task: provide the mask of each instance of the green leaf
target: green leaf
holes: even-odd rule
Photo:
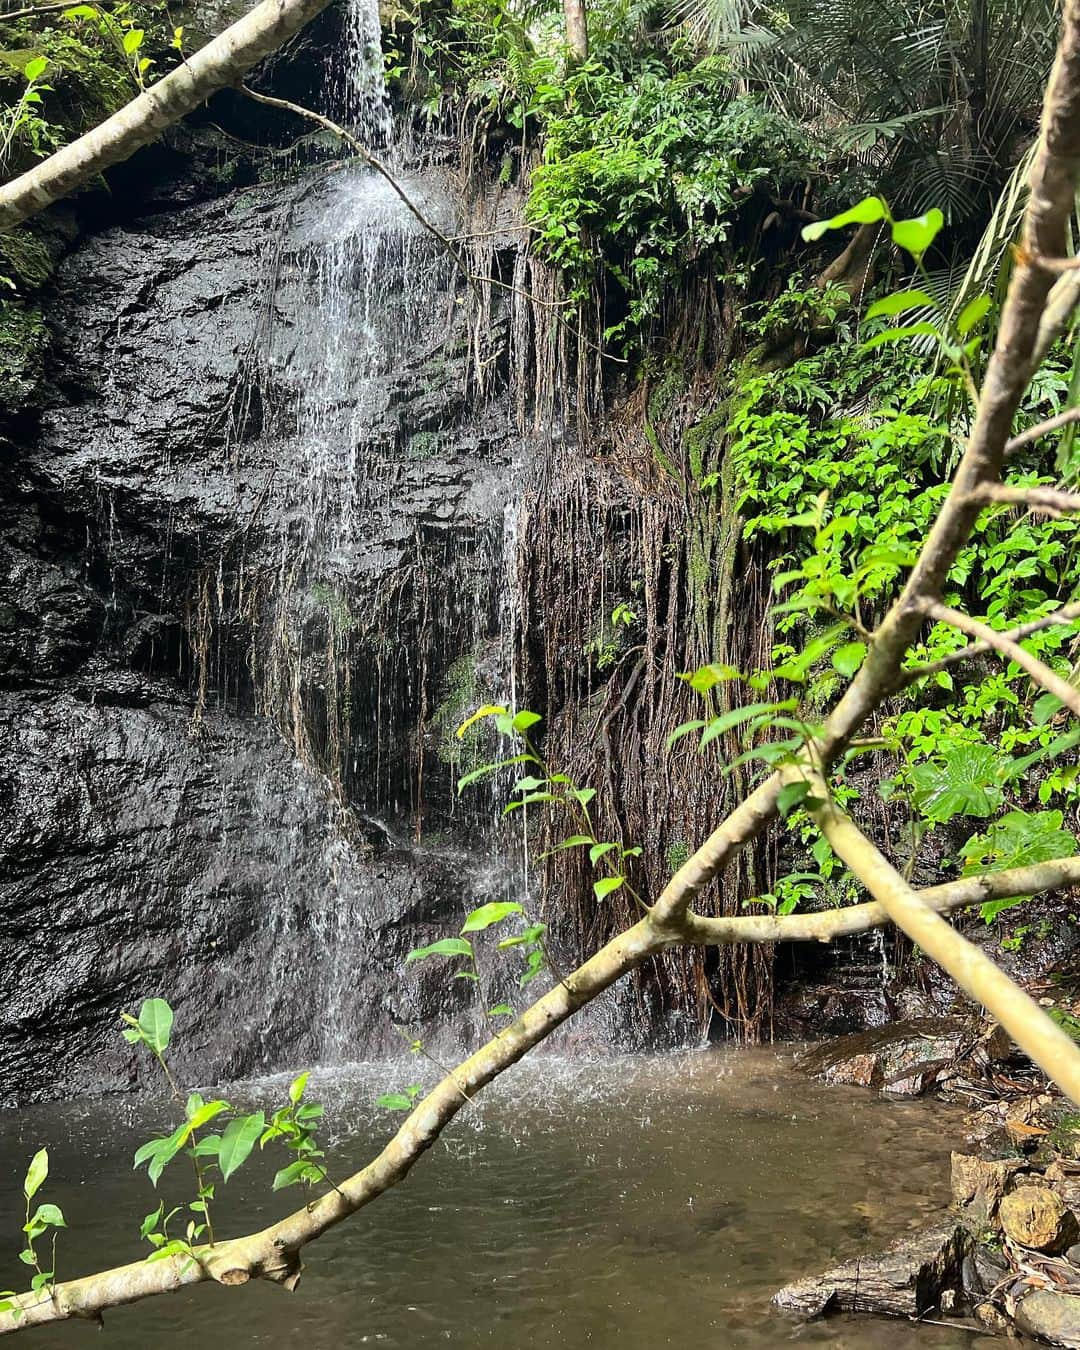
[[[781,816],[785,817],[795,808],[802,805],[809,793],[810,787],[809,783],[801,781],[786,784],[781,788],[777,796],[777,808]]]
[[[488,1009],[488,1016],[514,1016],[514,1009],[508,1004],[502,1003]]]
[[[387,1093],[377,1097],[375,1104],[380,1108],[397,1111],[412,1111],[413,1101],[406,1095],[402,1093]]]
[[[866,311],[865,320],[870,320],[879,317],[890,317],[913,308],[922,307],[939,308],[933,297],[923,290],[910,289],[887,296],[872,303]]]
[[[868,649],[864,642],[856,641],[844,644],[835,650],[832,656],[833,667],[845,678],[852,677],[861,665]]]
[[[23,69],[23,73],[28,84],[37,80],[46,72],[49,62],[45,56],[37,56],[28,61]]]
[[[928,821],[943,824],[959,815],[983,818],[990,816],[1002,804],[1004,797],[1001,785],[1007,766],[989,746],[960,742],[951,745],[947,755],[913,766],[909,772],[913,787],[913,804]]]
[[[592,788],[575,789],[571,795],[582,805],[588,805],[596,795],[596,790]]]
[[[592,836],[578,835],[574,835],[556,845],[551,849],[540,855],[541,858],[546,858],[560,851],[576,847],[591,845],[596,842]]]
[[[984,317],[991,308],[992,300],[988,294],[975,298],[966,305],[956,319],[955,326],[958,334],[963,338]]]
[[[247,1160],[265,1127],[265,1117],[262,1111],[230,1121],[222,1135],[218,1158],[223,1181],[227,1182],[231,1175]]]
[[[195,1131],[223,1112],[230,1109],[229,1104],[222,1100],[216,1100],[201,1104],[189,1118],[187,1123],[189,1133]]]
[[[944,215],[939,208],[932,208],[922,216],[894,222],[892,228],[892,241],[919,260],[930,246],[944,225]]]
[[[589,851],[589,863],[594,864],[609,852],[619,846],[614,842],[596,843]]]
[[[27,1200],[32,1199],[47,1178],[49,1167],[48,1152],[46,1148],[41,1148],[33,1157],[30,1163],[25,1177],[23,1190]]]
[[[483,931],[511,916],[524,913],[521,904],[514,902],[489,902],[472,911],[467,917],[460,932],[465,933]]]
[[[965,861],[964,875],[975,875],[1029,865],[1076,855],[1078,842],[1071,832],[1063,828],[1063,813],[1059,811],[1026,812],[1021,810],[1013,810],[994,822],[984,834],[971,836],[962,847],[961,854]],[[1020,896],[986,902],[979,910],[987,924],[999,913],[1027,898]]]
[[[912,324],[888,329],[874,335],[862,344],[862,351],[868,351],[885,344],[903,340],[910,337],[925,336],[941,337],[939,330],[931,322],[923,321]]]
[[[144,38],[144,30],[135,28],[128,31],[123,38],[123,47],[125,52],[129,55],[134,54],[142,45]]]
[[[547,926],[543,923],[537,923],[528,927],[520,934],[501,940],[498,944],[498,951],[537,942],[543,937],[547,930]]]
[[[804,227],[801,234],[805,241],[812,242],[822,237],[827,231],[842,228],[850,224],[869,224],[889,218],[888,208],[880,196],[868,196],[849,209],[827,220],[815,222]]]
[[[455,734],[458,739],[463,739],[465,734],[473,725],[482,720],[494,716],[505,716],[508,711],[503,705],[485,705],[477,709],[474,713],[458,726]]]
[[[155,998],[144,1002],[139,1012],[138,1025],[148,1047],[156,1054],[161,1055],[168,1048],[173,1024],[173,1012],[169,1004],[163,999]]]
[[[301,1159],[278,1171],[275,1175],[272,1186],[273,1192],[304,1181],[313,1181],[321,1179],[319,1170],[311,1164]]]
[[[699,748],[703,748],[718,736],[744,722],[759,716],[785,710],[794,710],[798,705],[795,699],[778,702],[762,702],[745,705],[730,710],[709,721],[702,735]]]
[[[621,888],[624,883],[624,878],[620,876],[602,878],[596,881],[592,887],[598,900],[603,900]]]
[[[528,710],[521,710],[513,717],[512,724],[513,730],[519,732],[524,732],[541,721],[542,719],[541,715]]]
[[[61,1210],[57,1205],[50,1203],[45,1203],[38,1206],[32,1221],[45,1225],[61,1228],[67,1226]]]
[[[157,1227],[163,1215],[164,1209],[164,1202],[161,1202],[156,1210],[149,1214],[144,1218],[140,1227],[140,1237],[146,1240]]]
[[[406,957],[406,964],[434,956],[442,956],[447,957],[462,956],[473,958],[473,949],[471,943],[464,939],[455,937],[441,939],[425,947],[411,950]]]
[[[296,1078],[291,1082],[288,1093],[290,1102],[295,1105],[300,1102],[304,1095],[309,1077],[310,1077],[310,1071],[304,1071]]]

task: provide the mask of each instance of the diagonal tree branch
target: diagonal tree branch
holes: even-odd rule
[[[956,664],[990,652],[992,648],[988,642],[982,640],[973,642],[958,650],[947,654],[933,662],[904,669],[904,688],[917,680],[931,676]],[[1074,623],[1080,619],[1080,602],[1072,602],[1053,612],[1040,618],[998,633],[998,637],[1015,643],[1047,628]]]
[[[959,611],[939,603],[931,603],[924,607],[928,616],[939,622],[947,623],[1002,654],[1025,670],[1035,682],[1061,700],[1076,716],[1080,717],[1080,690],[1071,684],[1006,634],[993,629],[986,624]]]
[[[90,182],[105,169],[124,160],[222,88],[234,84],[258,62],[278,48],[325,8],[330,0],[262,0],[252,10],[105,121],[0,188],[0,232],[8,232],[48,206]]]
[[[1043,437],[1065,428],[1080,421],[1080,406],[1074,406],[1010,438],[1005,447],[1005,457],[1010,457]]]
[[[994,483],[983,486],[975,495],[980,505],[986,505],[995,503],[1021,506],[1058,516],[1080,510],[1080,495],[1044,485],[1025,487]]]
[[[811,774],[811,785],[824,795],[810,813],[835,852],[884,908],[890,918],[972,998],[986,1008],[1018,1044],[1074,1102],[1080,1102],[1080,1047],[984,952],[962,936],[914,890],[873,843],[827,795],[827,785],[819,775]]]

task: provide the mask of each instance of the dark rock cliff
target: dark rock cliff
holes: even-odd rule
[[[400,1044],[394,1021],[421,1029],[467,995],[429,966],[399,977],[405,951],[455,927],[484,884],[468,855],[402,847],[416,747],[448,667],[492,627],[491,556],[480,566],[481,543],[500,539],[513,439],[507,407],[497,399],[465,404],[464,320],[454,316],[455,284],[420,244],[394,254],[403,225],[395,212],[365,223],[364,239],[384,252],[385,306],[402,307],[403,266],[429,269],[428,311],[411,317],[407,341],[375,375],[350,558],[307,563],[287,605],[266,609],[274,578],[296,560],[308,502],[288,417],[314,376],[300,350],[322,229],[344,173],[319,166],[260,183],[247,162],[230,170],[235,187],[199,172],[214,134],[182,131],[142,157],[142,186],[87,223],[40,300],[52,331],[45,384],[30,406],[8,411],[0,459],[2,534],[0,538],[0,914],[0,1039],[5,1065],[2,1103],[130,1086],[139,1070],[118,1034],[118,1014],[148,995],[166,996],[178,1010],[180,1072],[201,1082],[318,1059],[355,1058]],[[253,648],[287,619],[298,647],[298,706],[283,708]],[[331,753],[327,686],[346,638],[356,685],[335,732],[348,748],[381,739],[382,777],[367,772],[365,754]],[[411,188],[440,212],[452,211],[444,174],[432,168],[411,177]],[[391,705],[370,692],[382,671],[409,670]],[[449,770],[435,759],[436,779],[418,791],[449,801]],[[377,596],[393,593],[399,622],[380,630]],[[328,615],[335,604],[363,617],[334,627]],[[338,342],[364,317],[350,312]],[[117,182],[136,181],[138,161]],[[426,641],[422,671],[411,659]]]

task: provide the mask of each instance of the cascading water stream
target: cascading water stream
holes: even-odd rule
[[[463,530],[442,499],[457,488],[438,477],[458,430],[439,411],[440,388],[421,385],[432,369],[439,380],[463,382],[468,343],[460,341],[462,303],[453,262],[382,175],[352,161],[340,161],[304,174],[270,257],[263,318],[235,418],[237,449],[271,467],[267,481],[283,504],[274,564],[250,575],[240,565],[232,590],[219,579],[205,588],[210,602],[220,596],[219,627],[228,632],[239,615],[249,630],[245,658],[254,678],[256,708],[276,724],[297,755],[297,789],[337,820],[320,852],[321,885],[298,889],[285,865],[264,891],[264,916],[272,958],[263,980],[261,1025],[256,1031],[265,1067],[277,1067],[276,1029],[307,1018],[309,1052],[325,1064],[355,1055],[358,1029],[387,1010],[356,1007],[356,970],[388,958],[372,948],[371,915],[385,913],[387,877],[374,869],[371,852],[403,856],[403,838],[427,839],[431,819],[446,820],[414,865],[445,852],[473,895],[486,898],[522,888],[503,868],[468,861],[455,828],[453,727],[463,709],[438,702],[450,687],[470,706],[484,693],[512,699],[508,637],[514,618],[509,596],[507,557],[517,545],[505,482],[497,475],[477,493],[476,526]],[[337,78],[330,79],[335,116],[380,153],[415,206],[442,231],[453,232],[455,209],[436,176],[412,171],[396,138],[383,82],[378,9],[374,0],[349,0]],[[423,511],[402,515],[405,494],[423,502]]]

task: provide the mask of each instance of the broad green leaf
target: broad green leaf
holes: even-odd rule
[[[123,38],[123,46],[125,53],[130,55],[136,52],[142,45],[144,38],[144,30],[135,28],[128,31]]]
[[[508,711],[503,705],[485,705],[478,709],[474,713],[458,726],[455,733],[458,739],[462,739],[469,728],[478,722],[489,717],[506,716]]]
[[[850,679],[861,665],[867,650],[866,643],[856,641],[841,645],[833,654],[832,659],[833,667],[843,676]]]
[[[571,795],[582,805],[588,805],[596,795],[596,790],[592,788],[575,789]]]
[[[779,702],[762,702],[745,705],[730,710],[709,721],[701,737],[699,748],[703,748],[718,736],[744,722],[756,717],[782,711],[794,710],[799,705],[796,699]]]
[[[812,242],[822,237],[827,231],[842,228],[850,224],[868,224],[887,219],[889,215],[887,206],[880,196],[871,196],[863,199],[850,209],[826,220],[812,223],[802,228],[802,236],[805,241]]]
[[[944,216],[940,209],[932,208],[922,216],[894,222],[892,226],[892,238],[895,243],[918,259],[926,252],[944,225]]]
[[[46,72],[49,63],[47,58],[43,56],[37,56],[28,61],[25,66],[23,72],[27,83],[31,83],[39,79]]]
[[[168,1048],[173,1024],[173,1012],[169,1004],[164,999],[154,998],[144,1002],[139,1012],[138,1025],[149,1048],[156,1054],[161,1055]]]
[[[313,1181],[321,1179],[318,1169],[311,1164],[301,1159],[278,1171],[275,1175],[273,1182],[272,1189],[276,1191],[303,1181]]]
[[[733,667],[724,664],[710,663],[688,674],[680,674],[679,678],[685,681],[697,692],[703,694],[708,692],[718,683],[740,678],[740,673]]]
[[[489,902],[477,908],[468,915],[460,932],[465,933],[483,931],[511,916],[524,913],[521,904],[514,902]]]
[[[230,1109],[229,1104],[222,1100],[215,1100],[201,1105],[188,1120],[189,1133],[198,1129],[222,1112]]]
[[[512,789],[513,792],[533,792],[542,787],[546,784],[547,780],[531,775],[522,778],[515,783]]]
[[[310,1071],[304,1071],[291,1082],[289,1089],[289,1100],[294,1105],[300,1102],[303,1097],[310,1074]]]
[[[955,326],[958,334],[963,338],[984,317],[991,308],[992,300],[988,294],[975,298],[966,305],[956,319]]]
[[[618,846],[615,842],[596,843],[590,850],[589,855],[590,864],[594,864],[609,852]]]
[[[414,949],[406,955],[406,964],[434,956],[442,956],[449,957],[458,956],[473,957],[473,948],[467,940],[456,937],[450,937],[441,939],[425,947]]]
[[[164,1202],[162,1202],[155,1211],[149,1214],[144,1218],[140,1227],[140,1237],[144,1239],[148,1238],[150,1233],[156,1229],[163,1215],[164,1209]]]
[[[803,804],[809,793],[810,785],[806,782],[798,781],[786,784],[781,788],[777,796],[777,808],[781,816],[785,817],[794,809]]]
[[[48,1152],[46,1148],[41,1148],[33,1157],[30,1163],[25,1177],[23,1191],[27,1200],[32,1199],[48,1177],[49,1165]]]
[[[231,1120],[222,1135],[218,1156],[218,1160],[223,1182],[227,1182],[230,1177],[249,1157],[265,1126],[265,1117],[262,1111]]]
[[[620,876],[602,878],[595,882],[593,886],[594,892],[598,900],[603,900],[621,888],[624,883],[624,878]]]
[[[399,1111],[412,1111],[413,1101],[403,1093],[387,1093],[378,1097],[375,1104],[383,1109]],[[275,1189],[279,1188],[275,1184]]]
[[[904,340],[911,337],[923,336],[942,337],[939,331],[932,322],[922,321],[912,324],[888,329],[874,335],[862,344],[862,350],[867,351],[888,343]]]
[[[508,1004],[502,1003],[488,1009],[488,1016],[514,1016],[514,1009]]]
[[[50,1203],[43,1203],[38,1207],[32,1220],[45,1225],[61,1228],[67,1226],[61,1210],[57,1205]]]
[[[927,292],[917,289],[911,289],[887,296],[872,303],[866,311],[865,319],[869,320],[879,317],[890,317],[913,308],[923,307],[938,308],[937,302]]]
[[[962,847],[961,854],[965,861],[964,876],[1003,870],[1076,855],[1078,842],[1071,832],[1063,828],[1063,813],[1059,811],[1026,812],[1021,810],[1013,810],[994,822],[984,834],[971,836]],[[1011,897],[987,902],[979,910],[987,924],[1000,912],[1017,904],[1028,897]]]
[[[948,754],[913,767],[909,771],[913,787],[913,804],[927,820],[934,823],[945,823],[957,816],[988,817],[1003,803],[1004,797],[1001,785],[1007,766],[989,746],[959,742],[950,746]]]
[[[512,724],[513,730],[518,732],[522,732],[526,731],[541,721],[542,719],[541,715],[528,710],[522,710],[513,716]]]

